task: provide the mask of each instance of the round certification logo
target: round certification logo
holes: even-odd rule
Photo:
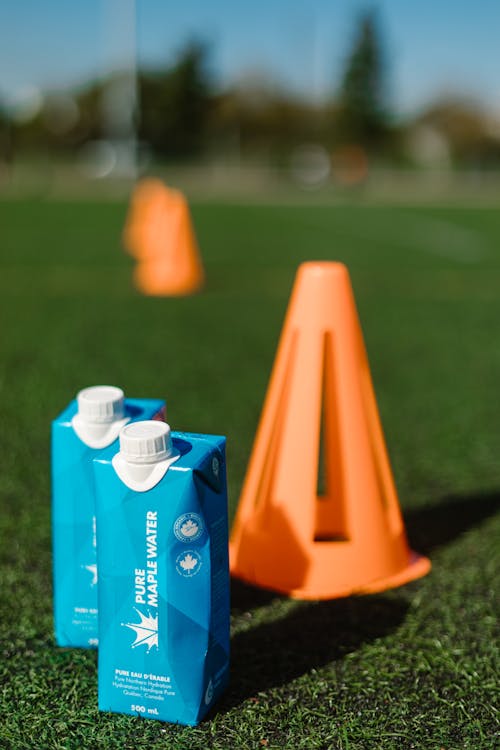
[[[202,559],[200,554],[195,550],[187,550],[176,557],[176,569],[178,573],[184,577],[193,577],[198,573],[202,565]]]
[[[203,521],[200,515],[196,513],[186,513],[177,518],[174,525],[174,534],[179,541],[186,542],[193,542],[200,538],[204,529]]]

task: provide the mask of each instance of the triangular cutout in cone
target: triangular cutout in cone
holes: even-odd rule
[[[328,598],[389,588],[424,575],[430,568],[430,561],[409,551],[372,385],[368,362],[347,269],[340,263],[304,263],[299,269],[289,305],[231,536],[230,548],[232,573],[248,582],[301,598]],[[318,487],[318,469],[324,461],[323,487]]]
[[[322,401],[320,423],[319,456],[316,495],[316,514],[314,538],[314,542],[346,541],[348,537],[347,528],[347,510],[344,505],[345,496],[343,489],[342,464],[340,454],[339,419],[335,405],[332,399],[335,386],[335,368],[334,338],[331,332],[327,331],[323,338],[323,352]]]
[[[291,370],[295,356],[296,336],[292,336],[289,345],[289,350],[284,357],[284,363],[283,374],[284,386],[281,391],[281,395],[277,402],[270,424],[269,443],[269,450],[265,452],[263,459],[262,470],[260,474],[258,488],[254,496],[256,509],[260,506],[265,507],[272,502],[273,478],[276,474],[276,464],[279,456],[280,442],[284,427],[284,419],[287,411],[289,390],[288,385],[291,375]]]

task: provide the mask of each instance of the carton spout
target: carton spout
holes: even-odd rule
[[[129,488],[139,492],[143,492],[153,488],[163,477],[171,465],[180,457],[180,453],[173,446],[170,427],[168,424],[154,420],[146,420],[129,424],[122,429],[119,436],[120,442],[120,452],[114,456],[112,463],[118,476]]]

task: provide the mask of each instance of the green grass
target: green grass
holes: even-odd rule
[[[467,749],[494,748],[497,595],[500,471],[500,210],[366,207],[194,205],[193,215],[209,278],[204,293],[185,299],[146,299],[131,288],[131,261],[121,252],[119,239],[126,206],[90,203],[13,201],[0,203],[0,709],[0,748],[145,748],[269,748],[366,750],[372,748]],[[339,259],[349,265],[368,350],[378,401],[409,536],[415,548],[432,556],[433,573],[416,583],[380,595],[306,604],[234,584],[232,595],[232,683],[216,711],[196,729],[97,712],[95,652],[55,648],[52,634],[49,445],[49,423],[80,387],[100,382],[119,383],[129,395],[167,397],[170,422],[174,428],[227,434],[230,504],[234,513],[296,266],[306,259]]]

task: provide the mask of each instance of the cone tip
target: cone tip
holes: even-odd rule
[[[350,279],[348,270],[344,263],[328,261],[311,261],[302,263],[299,267],[296,275],[295,284],[295,288],[299,288],[303,290],[308,289],[315,294],[322,290],[331,290],[333,287],[338,289],[346,287],[350,285]]]
[[[298,273],[302,276],[306,275],[312,277],[319,278],[341,278],[348,275],[347,267],[343,263],[335,261],[308,261],[303,263],[299,266]]]
[[[171,187],[159,178],[152,176],[140,178],[136,183],[132,191],[132,202],[139,203],[147,203],[161,197],[175,200],[184,199],[184,195],[179,189]]]
[[[146,177],[138,179],[133,188],[132,195],[153,194],[166,188],[166,186],[159,178],[151,177]]]

